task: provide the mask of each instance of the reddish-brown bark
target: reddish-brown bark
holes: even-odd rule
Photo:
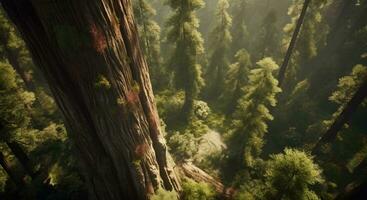
[[[36,63],[40,68],[49,85],[59,107],[64,116],[69,135],[74,142],[86,176],[91,198],[96,199],[147,199],[153,188],[163,187],[169,190],[179,190],[180,186],[171,162],[160,127],[160,122],[155,105],[147,65],[140,50],[137,33],[132,13],[130,0],[65,0],[61,1],[47,0],[3,0],[2,4],[8,14],[19,30],[25,40]]]

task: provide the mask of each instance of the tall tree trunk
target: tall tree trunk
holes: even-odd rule
[[[283,83],[285,76],[287,67],[293,52],[294,48],[295,48],[297,39],[302,26],[303,22],[305,18],[308,7],[311,1],[312,0],[305,0],[300,16],[298,20],[294,31],[292,36],[291,41],[288,48],[282,64],[280,68],[278,76],[279,85],[280,87]]]
[[[29,176],[33,179],[36,178],[36,173],[35,173],[32,165],[30,160],[28,156],[24,151],[22,147],[16,142],[6,142],[7,145],[11,150],[14,155],[21,164],[24,169]]]
[[[193,94],[192,93],[190,86],[185,86],[185,94],[184,103],[181,109],[181,113],[182,113],[181,117],[183,121],[188,122],[189,122],[191,117],[192,117],[194,104],[195,99]]]
[[[23,187],[25,184],[24,180],[15,173],[11,168],[7,160],[2,152],[0,152],[0,164],[5,171],[8,175],[11,180],[19,187]]]
[[[332,141],[336,138],[339,131],[343,128],[344,124],[348,122],[352,115],[357,109],[359,105],[363,102],[367,95],[367,78],[357,91],[353,97],[348,103],[340,114],[335,120],[334,122],[327,131],[318,142],[315,146],[312,151],[313,154],[317,153],[322,144],[328,143]]]
[[[180,190],[180,185],[171,162],[160,127],[160,122],[155,105],[147,65],[142,55],[132,13],[130,0],[66,0],[62,1],[44,0],[3,0],[2,4],[9,16],[16,25],[24,38],[36,63],[40,68],[46,78],[57,103],[64,116],[69,135],[74,142],[84,170],[90,193],[91,199],[148,199],[150,194],[160,187],[170,190]]]

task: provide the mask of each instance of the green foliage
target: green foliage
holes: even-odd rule
[[[210,114],[211,112],[211,111],[209,107],[206,102],[202,101],[195,101],[194,106],[194,116],[201,120],[206,120]]]
[[[41,130],[35,129],[25,131],[27,132],[19,133],[17,135],[17,140],[23,144],[25,144],[26,149],[31,152],[40,150],[45,143],[57,141],[64,142],[67,140],[66,131],[63,125],[54,123],[51,122],[48,126]],[[61,152],[57,152],[55,153],[59,153]]]
[[[18,66],[12,66],[14,67],[18,67],[17,71],[23,73],[19,74],[23,80],[24,81],[30,81],[33,77],[34,66],[30,57],[30,55],[23,41],[19,36],[11,23],[7,18],[2,8],[0,8],[0,39],[1,37],[0,44],[0,59],[9,60],[9,63],[15,64],[11,62],[17,62]],[[10,61],[11,55],[15,60]]]
[[[29,113],[29,108],[35,100],[34,94],[23,90],[18,87],[15,71],[7,64],[0,62],[0,123],[3,127],[1,138],[6,141],[12,138],[10,135],[18,129],[25,128],[28,124],[30,120]]]
[[[183,91],[177,92],[172,91],[168,90],[164,90],[166,91],[159,92],[156,96],[155,100],[157,105],[159,115],[168,125],[168,126],[174,123],[178,117],[178,114],[184,102],[185,95]]]
[[[235,194],[234,199],[237,200],[262,200],[266,199],[266,192],[268,189],[263,181],[259,180],[251,180],[253,181],[249,181],[245,184],[241,185],[238,192]]]
[[[218,2],[216,15],[217,19],[216,25],[213,30],[211,34],[211,41],[210,45],[212,52],[208,69],[206,74],[207,78],[208,93],[208,97],[211,98],[218,96],[224,90],[225,75],[227,72],[229,64],[228,57],[229,50],[232,39],[231,35],[230,30],[232,23],[232,19],[226,10],[229,8],[229,4],[227,0],[219,0]]]
[[[11,66],[5,63],[1,62],[0,65],[1,68],[0,69],[1,70],[0,77],[0,89],[3,91],[7,91],[11,90],[16,89],[17,86],[16,73],[11,67]]]
[[[197,144],[197,140],[194,136],[193,134],[187,133],[183,133],[175,132],[168,140],[168,144],[172,153],[176,156],[176,159],[181,160],[187,159],[193,157],[194,154],[198,151]]]
[[[204,183],[198,183],[190,179],[185,179],[182,185],[183,188],[182,197],[183,200],[214,200],[215,198],[215,193],[213,189],[208,184]]]
[[[111,85],[107,78],[103,75],[99,75],[97,78],[95,85],[96,88],[100,88],[109,89],[111,88]]]
[[[275,199],[294,200],[292,199],[316,200],[321,199],[309,188],[324,181],[321,175],[321,170],[318,165],[314,163],[313,158],[305,152],[293,149],[285,149],[283,153],[270,156],[270,160],[266,162],[265,172],[259,175],[257,179],[254,179],[244,182],[235,196],[236,200],[248,199],[251,200],[268,200]]]
[[[185,117],[188,118],[192,113],[193,105],[199,94],[204,82],[201,76],[202,71],[199,62],[199,58],[204,54],[203,41],[201,35],[198,31],[199,21],[196,16],[195,11],[204,5],[204,1],[200,0],[170,0],[166,3],[176,12],[168,19],[167,23],[169,30],[167,37],[167,40],[175,44],[175,48],[169,63],[173,70],[175,79],[176,87],[180,88],[185,90],[185,101],[183,109]]]
[[[287,71],[286,78],[288,83],[287,87],[293,87],[294,84],[299,81],[300,72],[299,71],[301,66],[305,65],[307,61],[316,56],[318,52],[318,49],[324,46],[326,41],[326,37],[328,33],[328,27],[323,20],[322,15],[323,9],[324,11],[328,4],[328,0],[322,0],[318,1],[311,1],[304,21],[300,32],[298,37],[297,44],[293,53],[292,59],[290,63],[290,70]],[[285,52],[288,47],[290,42],[303,6],[304,1],[294,0],[288,10],[288,14],[291,18],[291,22],[285,25],[283,29],[285,36],[282,41],[283,51]]]
[[[350,75],[340,78],[339,81],[337,90],[329,97],[329,100],[339,105],[343,106],[350,101],[353,96],[356,92],[362,83],[366,80],[367,76],[367,67],[359,64],[355,66],[354,67]]]
[[[367,147],[366,142],[367,144],[366,138],[363,142],[363,146],[361,148],[348,162],[346,166],[350,172],[353,172],[357,166],[361,164],[367,157]]]
[[[258,50],[258,58],[269,57],[271,57],[276,58],[276,57],[279,53],[280,46],[279,37],[279,32],[276,22],[277,24],[277,15],[276,11],[272,10],[264,17],[264,18],[262,22],[258,40],[259,41]]]
[[[248,4],[247,0],[235,0],[231,3],[232,9],[233,23],[232,30],[232,34],[233,38],[231,48],[232,52],[235,53],[242,48],[248,48],[249,34],[246,23],[247,15],[247,8]]]
[[[156,194],[151,197],[151,200],[177,200],[177,196],[178,196],[176,192],[172,191],[167,191],[163,189],[159,188],[156,193]]]
[[[269,184],[271,191],[271,196],[276,197],[282,197],[282,199],[319,199],[317,196],[309,187],[316,184],[324,182],[321,176],[321,170],[318,165],[314,163],[313,159],[309,155],[304,152],[292,149],[285,149],[283,154],[270,155],[271,159],[268,164],[268,168],[265,175],[267,184]]]
[[[282,95],[277,99],[276,94],[280,92],[274,74],[278,71],[276,63],[282,60],[296,25],[304,0],[281,1],[215,0],[166,0],[165,4],[160,0],[133,0],[134,17],[139,33],[140,45],[148,64],[159,115],[167,131],[166,137],[170,151],[178,162],[188,159],[208,173],[222,178],[224,185],[232,185],[235,200],[310,199],[332,199],[347,182],[352,181],[360,174],[351,175],[367,156],[365,129],[366,100],[359,108],[336,141],[322,148],[338,155],[323,160],[321,153],[317,158],[322,165],[327,181],[323,181],[320,168],[315,163],[313,157],[302,151],[287,149],[282,154],[270,155],[288,147],[310,150],[339,114],[367,76],[366,57],[366,45],[367,27],[365,21],[357,19],[365,10],[365,0],[358,2],[359,6],[351,4],[328,0],[311,1],[288,68]],[[46,175],[53,190],[45,196],[49,199],[84,199],[75,194],[85,191],[85,185],[71,152],[71,145],[54,101],[34,66],[25,45],[0,7],[0,123],[5,126],[0,135],[0,148],[18,174],[22,170],[22,166],[4,142],[11,141],[19,142],[36,168]],[[94,25],[86,27],[94,37],[92,42],[74,28],[60,21],[50,31],[55,37],[54,44],[61,48],[69,58],[73,58],[84,43],[93,44],[97,51],[103,51],[107,44],[103,32]],[[214,199],[215,193],[208,185],[190,180],[184,180],[182,198],[190,200]],[[0,166],[0,198],[9,193],[12,183]],[[112,87],[109,77],[101,75],[95,78],[95,90],[101,92]],[[178,194],[160,189],[150,199],[176,200]],[[27,182],[43,193],[44,188],[37,179]],[[206,148],[205,142],[213,144],[214,139],[221,141],[223,136],[226,143]],[[118,27],[120,19],[112,15],[111,25]],[[117,104],[127,107],[129,102],[116,97]],[[170,8],[173,13],[164,27],[164,21]],[[355,63],[363,63],[354,67],[350,75],[344,76]],[[139,93],[138,85],[134,83],[134,89],[130,95]],[[311,91],[320,88],[328,87],[316,93]],[[344,75],[336,86],[335,79]],[[330,14],[339,14],[339,9],[342,13],[336,18]],[[139,165],[140,159],[135,159],[133,163]],[[261,60],[254,66],[251,61]],[[204,38],[208,53],[204,50]],[[131,58],[123,58],[130,64]],[[205,85],[202,76],[202,70],[205,76]],[[16,59],[10,60],[9,53]],[[28,83],[34,83],[33,87],[29,87]],[[328,100],[327,95],[334,91]],[[208,101],[199,101],[200,97]],[[333,31],[329,31],[329,24]]]
[[[210,109],[205,102],[199,101],[195,101],[194,106],[194,115],[192,115],[187,126],[182,129],[183,130],[173,132],[173,134],[169,137],[168,144],[172,151],[176,156],[177,159],[181,160],[191,158],[198,152],[198,148],[201,137],[209,131],[209,129],[205,122],[210,114]]]
[[[137,0],[133,2],[134,4],[134,12],[138,26],[138,30],[140,34],[140,43],[146,57],[148,64],[150,72],[152,84],[154,88],[160,89],[169,81],[162,77],[167,76],[166,72],[162,65],[162,62],[160,48],[160,33],[161,31],[159,25],[152,19],[156,14],[156,10],[145,0]]]
[[[228,110],[231,115],[233,111],[241,94],[241,89],[244,87],[248,80],[247,77],[251,68],[251,64],[252,65],[249,53],[244,49],[240,49],[236,54],[235,56],[236,62],[230,65],[226,75],[226,83],[225,97],[228,98]]]
[[[322,122],[321,131],[323,131],[327,130],[329,126],[330,126],[343,110],[346,105],[352,98],[358,89],[366,79],[367,77],[367,67],[362,65],[356,65],[352,70],[351,74],[347,76],[340,78],[336,89],[329,98],[330,101],[337,104],[339,106],[336,112],[333,113],[331,119],[325,120]],[[364,106],[367,105],[367,101],[364,101],[363,104]]]
[[[69,197],[74,193],[81,190],[83,186],[83,182],[78,174],[74,172],[68,171],[69,169],[65,168],[65,166],[60,166],[60,164],[56,162],[51,168],[48,175],[49,180],[51,185],[54,186],[58,189],[59,189],[63,190],[65,197]]]
[[[265,58],[257,63],[258,68],[252,69],[248,78],[249,82],[243,89],[244,94],[238,101],[237,109],[234,116],[233,126],[235,130],[234,140],[245,137],[246,139],[240,141],[245,142],[244,149],[242,150],[244,158],[244,164],[249,167],[253,165],[255,160],[260,154],[264,143],[263,139],[264,135],[267,131],[267,126],[266,122],[273,119],[273,117],[270,113],[268,107],[271,106],[275,106],[277,102],[275,98],[276,94],[282,90],[277,86],[278,82],[272,75],[273,71],[278,70],[278,65],[270,58]]]

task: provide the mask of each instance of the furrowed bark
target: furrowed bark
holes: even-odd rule
[[[160,122],[155,105],[147,66],[140,49],[130,1],[126,0],[66,0],[62,1],[42,0],[3,0],[2,4],[9,16],[18,28],[25,40],[36,63],[44,74],[58,105],[63,114],[69,135],[74,142],[85,173],[91,199],[148,199],[151,194],[160,187],[170,190],[180,190],[179,180],[174,172],[160,127]]]

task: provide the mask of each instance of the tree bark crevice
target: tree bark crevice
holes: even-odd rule
[[[92,197],[100,199],[148,199],[151,193],[161,187],[170,190],[179,190],[179,182],[168,162],[169,156],[160,127],[160,121],[156,110],[147,67],[139,46],[136,28],[133,19],[130,1],[94,0],[65,1],[25,0],[14,1],[10,0],[3,0],[2,4],[9,16],[16,25],[24,38],[36,63],[40,68],[46,79],[55,98],[56,102],[63,114],[69,135],[73,140],[82,164]]]

